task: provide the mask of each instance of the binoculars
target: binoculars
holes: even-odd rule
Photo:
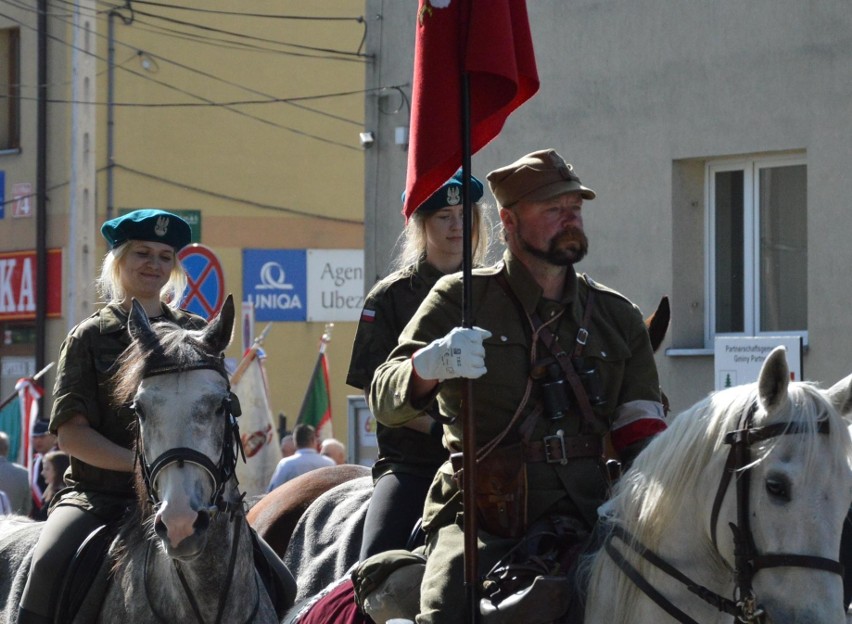
[[[543,374],[538,379],[542,392],[543,405],[545,417],[551,420],[558,420],[564,417],[577,407],[577,401],[573,391],[565,378],[559,365],[552,361],[543,367]],[[581,382],[591,405],[597,407],[605,404],[603,384],[599,371],[594,364],[587,362],[585,358],[579,358],[571,362]],[[535,369],[541,370],[542,366]]]

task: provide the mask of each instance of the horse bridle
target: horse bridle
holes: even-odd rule
[[[196,370],[213,370],[224,377],[228,385],[221,404],[225,417],[222,449],[217,464],[200,451],[186,447],[177,447],[165,451],[149,464],[145,458],[143,437],[139,435],[136,447],[136,459],[139,463],[149,499],[155,507],[159,502],[156,486],[157,477],[161,471],[171,464],[182,466],[187,463],[193,464],[203,469],[212,481],[213,487],[209,508],[215,511],[230,512],[232,522],[235,516],[242,516],[242,495],[236,503],[224,501],[224,489],[229,480],[234,478],[238,457],[246,461],[236,418],[242,414],[238,398],[231,390],[230,381],[219,357],[212,357],[208,360],[194,365],[181,367],[166,365],[149,368],[142,379],[158,375]],[[174,560],[174,567],[195,616],[200,624],[205,624],[197,601],[194,596],[177,560]],[[226,586],[229,586],[234,573],[239,544],[240,522],[233,522],[233,537]],[[215,624],[221,623],[228,592],[223,592],[220,596]],[[258,582],[255,576],[256,598],[254,607],[246,622],[251,621],[257,612],[260,598]],[[151,546],[149,542],[145,565],[145,589],[148,594],[148,561]],[[154,602],[148,598],[154,615],[162,622],[167,622],[154,609]],[[138,408],[130,405],[136,414],[138,431],[141,431]]]
[[[173,463],[181,467],[188,463],[200,467],[209,477],[213,485],[210,507],[220,511],[233,511],[235,506],[241,508],[241,501],[235,504],[224,501],[224,489],[229,480],[234,477],[239,456],[245,462],[245,456],[239,431],[237,417],[242,414],[238,398],[230,389],[230,382],[219,357],[190,366],[161,366],[147,370],[143,378],[147,378],[158,375],[195,370],[212,370],[223,376],[228,384],[228,389],[222,399],[221,406],[225,414],[223,441],[220,455],[216,464],[204,453],[188,447],[177,447],[165,451],[150,463],[145,459],[143,438],[140,434],[136,447],[136,458],[140,465],[143,479],[149,499],[155,506],[159,503],[156,484],[159,473]],[[138,407],[134,404],[130,407],[136,414],[138,430],[141,431]]]
[[[749,501],[750,485],[751,445],[779,436],[806,432],[800,423],[782,422],[760,427],[752,427],[758,405],[755,400],[741,419],[737,429],[726,434],[723,441],[731,446],[716,494],[711,514],[711,539],[717,550],[716,529],[719,512],[733,475],[738,474],[736,484],[737,524],[730,523],[734,541],[734,569],[735,587],[733,600],[725,598],[698,584],[640,544],[624,529],[615,525],[605,544],[605,549],[616,564],[642,591],[674,618],[685,624],[698,624],[658,592],[612,545],[612,538],[617,537],[653,565],[682,583],[687,589],[718,609],[734,616],[736,623],[755,624],[764,621],[764,613],[757,601],[752,584],[758,570],[775,567],[799,567],[822,570],[842,575],[844,566],[838,561],[818,556],[781,553],[758,553],[751,530]],[[817,422],[815,432],[821,434],[830,434],[829,420],[823,419]]]

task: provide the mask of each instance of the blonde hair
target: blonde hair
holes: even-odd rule
[[[436,212],[424,213],[414,212],[406,225],[397,242],[400,251],[392,263],[391,270],[397,270],[415,263],[427,253],[427,241],[425,224],[428,219],[436,214]],[[483,264],[487,255],[490,241],[489,237],[490,225],[486,214],[488,205],[484,203],[473,203],[472,208],[473,223],[471,228],[475,243],[472,253],[472,262],[475,267]]]
[[[122,261],[129,251],[131,239],[107,252],[102,264],[101,273],[97,281],[97,288],[105,303],[122,301],[126,295],[120,279]],[[185,270],[175,252],[175,262],[168,281],[160,291],[160,300],[170,308],[175,309],[179,308],[188,283]]]

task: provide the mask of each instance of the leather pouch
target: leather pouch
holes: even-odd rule
[[[487,532],[500,537],[509,538],[520,538],[527,528],[527,475],[521,443],[499,447],[490,452],[485,458],[477,461],[476,472],[475,497],[480,527]],[[454,453],[451,457],[456,477],[460,488],[464,489],[461,453]]]

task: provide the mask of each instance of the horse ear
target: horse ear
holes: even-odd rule
[[[762,365],[758,380],[758,390],[761,403],[767,411],[774,411],[781,407],[787,400],[787,396],[790,379],[790,373],[786,358],[786,348],[780,345],[771,352]]]
[[[671,313],[669,300],[667,296],[663,296],[655,312],[644,321],[649,334],[654,353],[658,350],[664,339],[669,326]]]
[[[233,301],[233,295],[229,294],[222,306],[219,313],[208,325],[204,331],[203,341],[208,345],[211,353],[220,353],[224,351],[231,342],[234,322],[235,318],[235,309]]]
[[[850,375],[835,384],[825,392],[826,396],[841,415],[848,420],[852,420],[852,375]]]
[[[148,316],[143,307],[134,297],[131,302],[131,309],[128,318],[128,330],[132,338],[144,343],[148,341],[147,339],[153,336],[154,333],[149,320]]]

